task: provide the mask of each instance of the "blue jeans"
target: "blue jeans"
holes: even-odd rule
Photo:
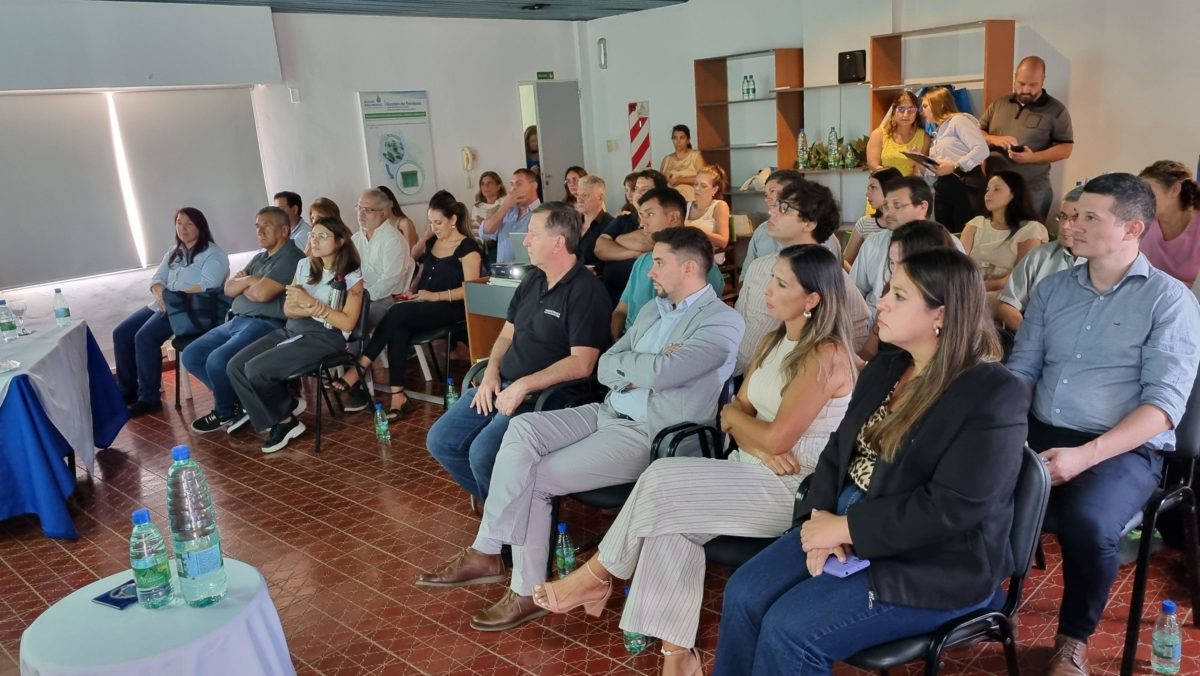
[[[133,398],[146,403],[161,402],[162,344],[174,334],[166,317],[158,311],[143,307],[118,324],[113,333],[113,344],[116,364],[117,380],[123,395],[128,399]]]
[[[199,337],[183,351],[181,359],[188,372],[198,378],[214,395],[214,411],[223,418],[231,417],[238,400],[226,372],[226,367],[231,358],[246,346],[274,330],[282,327],[282,323],[253,317],[235,316],[227,322],[216,327]]]
[[[869,569],[844,578],[823,574],[813,578],[808,572],[798,529],[792,529],[741,567],[731,577],[724,592],[724,600],[714,674],[793,674],[800,675],[833,674],[833,664],[869,647],[933,630],[966,613],[989,604],[990,598],[960,609],[927,609],[885,603],[873,597]],[[839,513],[863,495],[857,489],[844,491],[839,501]]]
[[[469,493],[482,501],[486,499],[495,460],[505,433],[513,416],[534,410],[532,404],[521,405],[510,417],[493,411],[490,415],[482,415],[470,406],[477,388],[471,387],[463,391],[459,400],[434,423],[427,434],[427,446],[432,456],[444,467],[454,480]],[[569,392],[562,392],[548,400],[547,410],[561,407],[569,396]]]

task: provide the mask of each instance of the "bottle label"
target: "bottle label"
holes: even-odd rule
[[[0,330],[5,331],[16,331],[17,329],[15,321],[7,319],[0,319]]]
[[[196,578],[219,570],[222,566],[222,558],[219,544],[215,544],[207,548],[194,551],[177,552],[178,560],[181,565],[180,577]]]
[[[135,558],[131,560],[131,566],[134,572],[137,587],[144,590],[155,589],[170,583],[170,571],[169,562],[165,556],[149,556],[141,558]]]
[[[54,308],[54,315],[56,319],[64,319],[70,317],[70,312],[69,308],[64,307],[60,308]]]

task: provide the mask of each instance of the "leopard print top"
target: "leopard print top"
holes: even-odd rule
[[[872,448],[865,438],[865,434],[869,429],[878,424],[890,414],[889,405],[895,390],[893,389],[885,398],[877,410],[870,416],[859,430],[856,436],[856,444],[849,466],[850,477],[861,490],[866,492],[869,487],[875,466],[879,458],[878,449]]]

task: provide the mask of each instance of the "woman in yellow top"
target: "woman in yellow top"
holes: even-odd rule
[[[660,172],[667,178],[669,186],[674,188],[689,202],[695,200],[694,186],[696,182],[696,176],[700,168],[705,164],[700,152],[692,148],[690,137],[690,130],[687,125],[679,124],[672,128],[672,143],[675,149],[672,153],[665,156],[661,164]]]
[[[906,90],[900,93],[892,107],[890,116],[886,117],[883,123],[871,133],[867,147],[867,165],[869,170],[874,171],[883,167],[894,167],[905,176],[912,176],[917,171],[914,162],[903,155],[902,151],[911,151],[928,154],[930,146],[930,140],[918,123],[919,105],[916,95]]]

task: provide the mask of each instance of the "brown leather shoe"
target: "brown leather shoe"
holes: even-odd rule
[[[471,621],[471,627],[480,631],[504,631],[518,626],[524,623],[548,615],[548,611],[537,606],[533,603],[532,596],[519,596],[509,588],[500,600],[492,606],[476,614]]]
[[[506,580],[505,569],[500,555],[486,555],[472,548],[465,548],[435,571],[421,574],[416,581],[417,586],[437,588],[453,588],[471,585],[499,582]]]
[[[1060,634],[1056,636],[1054,653],[1046,671],[1046,676],[1088,676],[1089,672],[1087,649],[1087,643]]]

